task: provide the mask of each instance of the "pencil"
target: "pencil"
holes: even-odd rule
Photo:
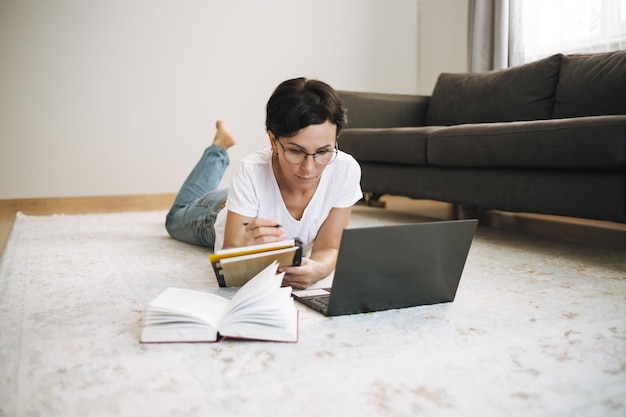
[[[278,228],[283,226],[279,224],[275,225],[270,227],[273,227]],[[243,222],[242,225],[245,226],[249,225],[249,222]]]

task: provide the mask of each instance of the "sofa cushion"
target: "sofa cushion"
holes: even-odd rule
[[[553,117],[560,118],[584,116],[626,114],[626,51],[599,54],[589,54],[567,55],[562,58],[561,71],[556,94],[556,100]]]
[[[430,165],[446,167],[504,168],[594,170],[626,170],[626,116],[596,116],[571,119],[558,119],[529,122],[520,122],[453,126],[434,131],[428,140],[428,160]]]
[[[339,148],[350,154],[359,162],[373,162],[422,166],[427,165],[426,150],[426,141],[429,134],[441,127],[417,127],[413,128],[398,128],[378,129],[360,128],[344,129],[338,140]]]
[[[453,125],[469,123],[503,122],[548,119],[552,116],[554,101],[560,66],[561,54],[557,54],[538,61],[502,70],[479,73],[450,74],[444,73],[440,75],[433,91],[426,117],[426,125]]]

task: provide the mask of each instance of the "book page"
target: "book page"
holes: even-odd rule
[[[266,268],[242,287],[233,297],[220,322],[219,331],[222,336],[247,338],[262,340],[297,341],[297,310],[292,299],[290,287],[281,287],[282,280],[284,273],[276,274],[278,263],[274,262]]]
[[[200,341],[215,341],[217,337],[218,320],[230,301],[214,294],[191,290],[176,288],[169,288],[162,293],[149,303],[144,320],[144,326],[141,338],[142,342]]]
[[[226,337],[233,337],[259,340],[293,342],[298,341],[298,312],[294,304],[294,300],[290,295],[291,290],[290,287],[279,288],[280,294],[274,294],[274,296],[267,297],[263,304],[254,304],[254,314],[251,309],[239,309],[233,312],[233,316],[228,318],[227,322],[222,324],[220,328],[220,334]]]

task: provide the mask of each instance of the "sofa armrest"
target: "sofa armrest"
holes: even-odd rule
[[[348,121],[347,128],[377,128],[410,127],[424,126],[430,96],[378,93],[338,91],[348,109]]]

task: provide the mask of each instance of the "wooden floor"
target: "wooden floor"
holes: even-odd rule
[[[48,198],[40,199],[26,199],[0,200],[0,255],[3,251],[12,228],[17,211],[29,215],[75,214],[98,213],[128,212],[137,211],[165,210],[170,209],[176,194],[152,194],[150,195],[138,195],[91,197]]]
[[[148,195],[30,199],[0,200],[0,255],[4,249],[17,212],[21,212],[27,215],[73,214],[163,210],[168,210],[175,198],[175,194],[152,194]],[[593,245],[593,246],[626,250],[626,224],[527,214],[514,214],[494,211],[479,214],[481,226],[497,228],[536,235],[577,243]],[[445,220],[459,217],[458,211],[450,204],[425,200],[413,200],[402,197],[385,196],[380,200],[385,203],[386,209],[407,212],[437,219]],[[470,212],[467,217],[475,217]]]

